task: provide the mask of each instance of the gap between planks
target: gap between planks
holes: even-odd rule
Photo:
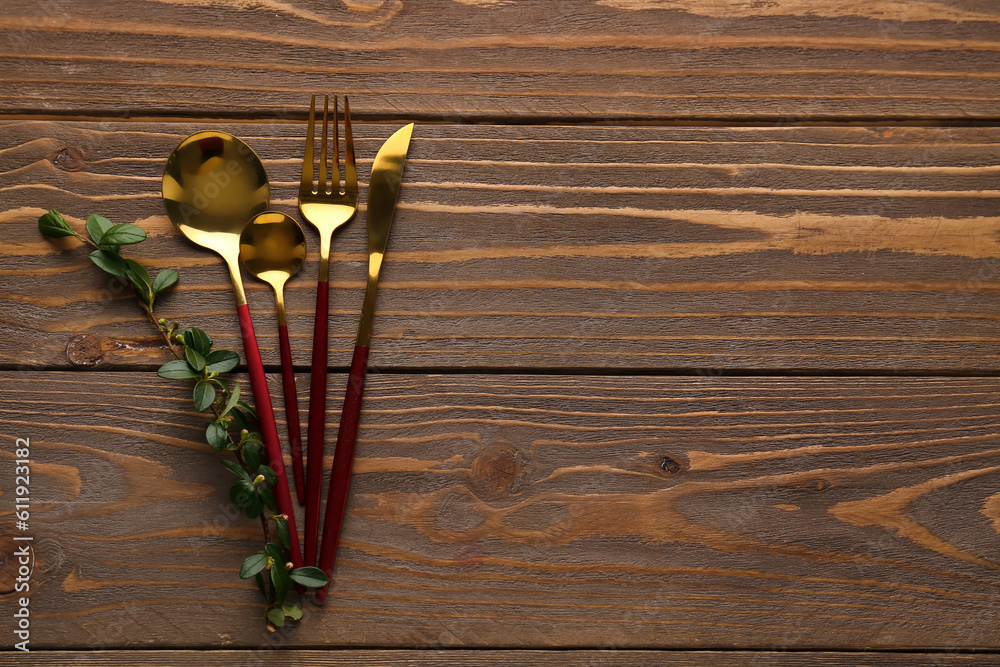
[[[997,665],[998,653],[829,651],[719,650],[696,650],[534,649],[384,649],[281,649],[275,646],[281,635],[253,650],[190,650],[32,651],[29,657],[11,653],[0,653],[0,667],[34,665],[62,667],[69,664],[106,665],[110,666],[143,664],[147,667],[167,667],[196,664],[205,667],[228,667],[266,661],[267,652],[278,652],[274,657],[281,665],[376,667],[439,667],[444,665],[491,666],[501,664],[511,667],[543,667],[547,665],[599,665],[606,667],[656,665],[669,664],[675,667],[714,667],[719,664],[732,665],[768,665],[774,667],[795,667],[806,664],[822,667],[848,667],[876,664],[892,667],[907,667],[921,665],[983,667]]]
[[[434,367],[406,366],[369,366],[368,375],[509,375],[532,376],[673,377],[757,377],[790,378],[805,377],[860,378],[987,378],[1000,377],[1000,370],[959,369],[953,370],[931,369],[911,369],[899,370],[846,368],[842,369],[792,368],[783,369],[758,368],[699,368],[555,367],[449,366]],[[111,365],[81,368],[68,368],[64,366],[35,366],[28,368],[20,365],[0,364],[0,372],[18,372],[33,373],[56,372],[97,373],[103,372],[126,373],[155,373],[160,365]],[[348,374],[350,366],[329,366],[327,372],[333,374]],[[311,373],[311,366],[295,365],[292,373],[306,375]],[[281,366],[264,364],[264,373],[277,374],[282,372]],[[234,369],[231,373],[246,373],[246,367],[241,365]]]
[[[498,116],[486,114],[466,114],[459,117],[418,114],[403,116],[376,113],[364,114],[354,113],[352,122],[371,124],[398,124],[411,122],[430,125],[507,125],[514,126],[549,125],[591,127],[655,127],[814,128],[892,127],[955,128],[1000,128],[1000,115],[971,118],[964,116],[837,116],[795,117],[772,115],[719,117],[695,116],[681,118],[634,116],[595,117],[580,115],[553,116],[547,115]],[[209,116],[199,113],[185,115],[174,112],[158,114],[145,110],[139,115],[110,110],[96,113],[53,112],[48,110],[36,112],[0,113],[0,122],[23,121],[173,123],[301,124],[307,122],[307,111],[280,115],[236,114]]]

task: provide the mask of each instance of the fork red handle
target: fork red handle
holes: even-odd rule
[[[282,323],[278,329],[283,391],[290,449],[297,501],[302,505],[305,501],[305,489],[297,395],[297,391],[287,325]]]
[[[248,306],[244,303],[237,306],[243,345],[249,371],[252,394],[269,466],[274,470],[277,480],[273,490],[277,512],[287,516],[290,541],[290,554],[292,563],[295,568],[302,566],[302,556],[299,544],[294,514],[269,390]]]
[[[343,521],[358,431],[360,414],[365,384],[369,346],[355,346],[342,412],[333,463],[324,521],[324,532],[319,562],[319,566],[330,578],[334,563]],[[328,585],[317,590],[317,599],[323,601],[327,594]]]
[[[309,566],[315,565],[317,549],[320,507],[324,462],[324,451],[327,393],[328,337],[329,281],[320,279],[317,288],[317,298],[315,315],[310,382],[309,415],[307,444],[305,527],[305,564]]]

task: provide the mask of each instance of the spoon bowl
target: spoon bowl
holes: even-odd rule
[[[224,132],[204,131],[190,136],[181,142],[168,159],[162,185],[164,202],[169,218],[182,234],[195,243],[219,253],[229,263],[237,259],[239,236],[248,220],[267,209],[269,201],[269,184],[261,161],[246,143]]]
[[[270,211],[256,215],[244,228],[240,237],[240,256],[244,264],[251,274],[272,286],[280,298],[283,287],[287,280],[301,269],[306,257],[306,244],[303,231],[297,222],[285,214]],[[284,322],[283,302],[279,300],[279,324]]]

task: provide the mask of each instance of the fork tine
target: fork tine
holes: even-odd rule
[[[300,184],[300,193],[313,191],[314,138],[315,112],[315,95],[313,93],[310,108],[308,122],[307,137]]]
[[[324,99],[323,128],[322,131],[322,160],[319,167],[319,173],[318,184],[316,192],[322,194],[328,192],[327,185],[328,136],[328,107],[329,97],[325,94]]]
[[[345,192],[356,196],[358,191],[357,172],[354,153],[352,127],[351,124],[348,99],[345,94],[345,110],[344,114],[345,118]]]
[[[338,96],[334,94],[333,117],[333,155],[331,179],[332,180],[331,193],[338,193],[341,191],[340,186],[341,182],[340,177],[339,145]]]

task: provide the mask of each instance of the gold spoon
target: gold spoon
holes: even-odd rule
[[[206,131],[191,135],[176,147],[168,159],[162,181],[163,200],[170,220],[188,239],[221,255],[228,266],[235,296],[255,407],[268,460],[278,479],[273,490],[278,513],[287,515],[293,567],[301,567],[302,560],[293,511],[271,400],[239,270],[239,237],[250,218],[268,209],[269,187],[263,164],[246,143],[224,132]]]
[[[288,279],[300,270],[306,257],[306,245],[303,231],[297,222],[285,214],[269,211],[257,215],[246,225],[240,237],[240,256],[248,271],[259,279],[270,284],[275,291],[283,390],[290,448],[297,498],[300,504],[305,504],[305,495],[300,428],[294,370],[289,341],[283,291],[284,286]]]

